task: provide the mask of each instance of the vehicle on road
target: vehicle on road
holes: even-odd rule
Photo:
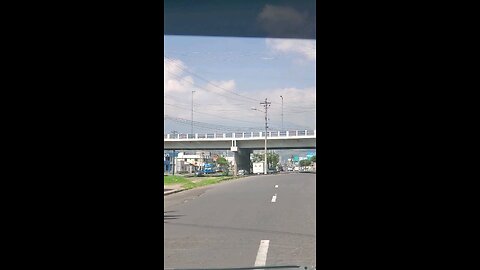
[[[268,172],[268,174],[273,174],[277,173],[277,170],[275,169],[269,169]]]
[[[254,162],[253,165],[253,174],[263,174],[264,172],[264,162]]]
[[[206,174],[216,173],[215,172],[215,165],[212,163],[206,163],[204,166],[204,170],[202,171]]]
[[[239,170],[238,173],[238,175],[246,175],[249,173],[245,170]]]

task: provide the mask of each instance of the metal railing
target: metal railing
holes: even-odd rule
[[[195,140],[200,139],[222,139],[229,138],[227,139],[246,138],[265,138],[265,132],[259,131],[261,132],[243,132],[221,133],[203,133],[187,134],[183,133],[171,134],[165,134],[163,139],[191,139]],[[310,136],[316,137],[316,130],[290,130],[288,131],[268,131],[267,138],[272,137],[283,137],[287,138],[292,137],[307,136],[312,137]]]

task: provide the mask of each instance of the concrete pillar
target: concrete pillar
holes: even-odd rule
[[[234,154],[234,166],[233,171],[234,169],[233,175],[236,177],[238,173],[238,167],[239,153],[237,151],[233,152]]]
[[[238,170],[244,170],[248,172],[250,172],[250,155],[253,151],[250,149],[240,149],[239,147],[238,151],[234,152],[234,171],[235,169],[234,175],[238,174]]]

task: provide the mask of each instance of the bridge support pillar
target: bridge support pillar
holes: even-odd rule
[[[242,149],[238,148],[238,149],[239,150],[234,152],[234,165],[235,163],[234,170],[234,175],[237,175],[239,169],[240,170],[244,170],[249,173],[250,173],[250,155],[253,151],[250,149]]]

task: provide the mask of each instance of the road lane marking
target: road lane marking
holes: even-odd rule
[[[257,255],[254,266],[265,266],[266,264],[267,255],[269,246],[269,240],[261,240],[257,254]]]
[[[275,194],[272,198],[271,202],[276,202],[277,194]]]
[[[275,188],[278,188],[278,185],[275,185]]]

